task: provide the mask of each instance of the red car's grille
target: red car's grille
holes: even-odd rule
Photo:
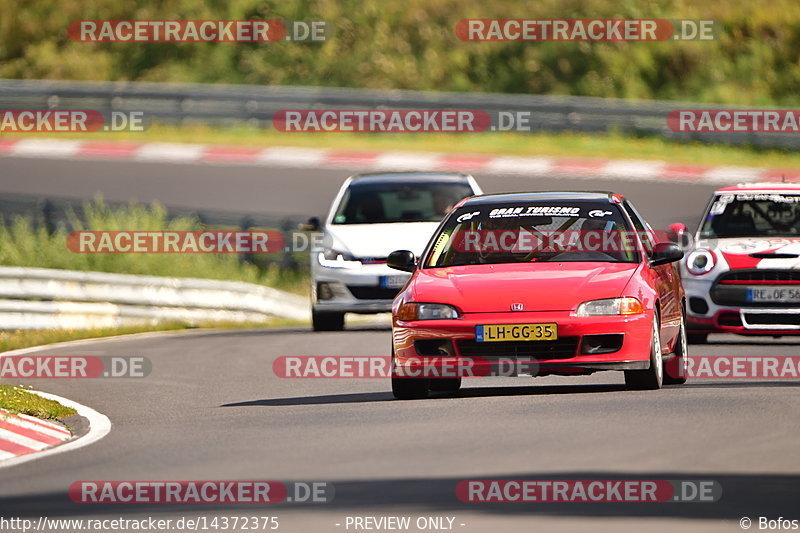
[[[458,340],[458,347],[460,354],[465,357],[501,358],[501,357],[516,358],[563,359],[575,356],[579,337],[562,337],[553,341],[539,341],[535,342],[523,341],[481,342],[473,340]]]

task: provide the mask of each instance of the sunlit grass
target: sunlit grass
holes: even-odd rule
[[[44,419],[62,419],[73,415],[77,413],[74,408],[67,407],[55,401],[47,399],[27,391],[25,386],[19,385],[4,385],[0,384],[0,408],[13,413],[24,414]],[[0,420],[4,415],[0,413]]]
[[[276,263],[255,264],[241,261],[236,254],[115,253],[76,253],[67,248],[67,228],[62,227],[49,234],[45,226],[32,217],[17,217],[6,226],[0,224],[0,265],[62,269],[173,277],[185,277],[250,282],[282,289],[305,295],[308,290],[307,274],[280,268]],[[150,205],[132,204],[120,208],[108,206],[100,197],[85,205],[83,221],[73,214],[70,223],[75,230],[114,231],[128,230],[147,231],[198,231],[204,229],[198,218],[190,217],[168,218],[166,208],[157,204]]]

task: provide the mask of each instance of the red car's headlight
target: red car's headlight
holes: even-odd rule
[[[703,275],[711,271],[714,267],[716,263],[716,256],[713,251],[704,248],[700,248],[689,253],[686,259],[686,267],[690,274],[698,276]]]
[[[427,303],[412,303],[403,303],[398,310],[397,315],[398,319],[404,321],[446,319],[456,319],[460,317],[456,308],[447,304]]]
[[[588,301],[579,305],[575,315],[581,317],[607,315],[628,315],[645,313],[644,308],[638,299],[631,297],[625,297],[621,298],[617,298]]]

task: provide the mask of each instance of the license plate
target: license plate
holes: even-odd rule
[[[409,278],[408,276],[380,276],[380,287],[386,289],[398,289],[403,287],[406,283]]]
[[[800,303],[800,288],[750,288],[747,293],[747,300],[750,302],[764,302],[787,303]]]
[[[481,342],[515,341],[535,341],[556,340],[558,336],[556,323],[539,323],[537,324],[504,324],[480,325],[476,326],[476,341]]]

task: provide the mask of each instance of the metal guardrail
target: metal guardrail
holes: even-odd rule
[[[192,325],[210,321],[256,322],[266,321],[273,317],[308,320],[311,314],[307,299],[267,287],[241,282],[232,282],[186,278],[173,278],[21,267],[0,267],[0,329],[77,329],[111,327],[133,324],[154,324],[164,321],[181,321]]]
[[[666,126],[666,117],[670,111],[681,109],[738,109],[734,107],[669,101],[652,101],[540,95],[403,91],[279,86],[222,85],[115,82],[82,82],[0,79],[0,109],[91,109],[106,113],[113,111],[142,111],[147,119],[169,123],[234,124],[244,122],[266,128],[271,127],[271,120],[276,111],[289,109],[479,109],[495,115],[498,111],[526,111],[531,113],[531,131],[621,132],[632,135],[657,135],[676,140],[742,144],[764,147],[800,148],[800,136],[787,134],[742,133],[675,133]]]

